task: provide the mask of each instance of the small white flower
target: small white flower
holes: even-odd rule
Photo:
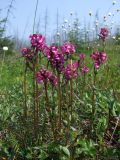
[[[98,23],[94,24],[97,26],[100,24]]]
[[[94,22],[98,23],[100,21],[97,20]]]
[[[5,45],[3,48],[4,51],[7,51],[8,49],[7,45],[6,47]]]
[[[68,23],[68,20],[64,20],[64,23]]]
[[[73,14],[73,12],[70,12],[71,17]]]
[[[71,24],[67,25],[70,27],[71,27]]]
[[[116,39],[115,35],[114,37],[113,35],[112,39]]]
[[[117,10],[118,13],[120,11],[119,7]]]
[[[66,32],[66,29],[63,29],[64,32]]]
[[[120,40],[120,37],[117,39]]]
[[[112,15],[110,11],[108,14],[108,16],[111,16]]]
[[[58,31],[57,34],[58,38],[60,35],[60,33]]]
[[[116,3],[116,1],[112,1],[114,2],[111,4],[115,5]]]
[[[89,16],[92,16],[92,11],[90,11],[89,14]]]
[[[104,15],[104,19],[106,19],[106,15]]]
[[[108,20],[105,18],[104,21],[105,22]]]
[[[110,22],[113,24],[114,24],[114,21]]]
[[[107,17],[105,16],[103,17],[105,22],[107,21]]]

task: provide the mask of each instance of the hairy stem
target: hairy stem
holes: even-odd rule
[[[37,131],[36,124],[36,69],[35,60],[33,63],[33,104],[34,118],[34,135],[36,138],[36,129]]]
[[[58,72],[58,108],[59,122],[59,129],[61,129],[61,94],[60,81],[60,74]]]
[[[70,83],[70,109],[71,119],[72,121],[72,116],[73,108],[72,103],[73,105],[73,80],[71,78]]]
[[[25,65],[24,78],[23,86],[24,94],[24,117],[26,121],[27,118],[27,79],[26,81],[27,75],[27,68],[26,59],[25,61]]]
[[[46,109],[48,113],[51,126],[51,128],[53,133],[54,141],[55,139],[55,134],[54,130],[55,132],[54,125],[54,121],[51,116],[51,110],[49,102],[48,93],[47,82],[44,83],[45,89],[45,97],[46,105]]]
[[[93,80],[93,89],[92,102],[92,118],[93,116],[92,121],[92,131],[94,127],[93,128],[94,124],[94,122],[96,111],[96,107],[95,109],[96,105],[95,107],[96,96],[95,92],[96,78],[96,70],[94,66]]]

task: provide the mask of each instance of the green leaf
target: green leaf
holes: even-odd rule
[[[61,146],[60,145],[60,149],[64,154],[65,155],[68,157],[70,157],[70,153],[67,147]]]

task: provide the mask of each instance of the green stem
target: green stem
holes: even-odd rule
[[[73,105],[73,80],[71,78],[70,83],[70,107],[71,119],[72,121],[72,116],[73,108],[72,103]]]
[[[38,52],[37,51],[37,56],[35,58],[33,62],[33,106],[34,110],[33,108],[34,114],[34,133],[36,138],[38,135],[38,130],[39,116],[39,106],[38,91],[38,84],[36,80],[36,73],[38,68],[39,60]],[[36,52],[36,50],[33,51]]]
[[[50,122],[51,124],[51,128],[53,133],[54,141],[55,139],[55,133],[54,130],[55,132],[53,120],[51,116],[51,111],[49,103],[48,93],[47,90],[48,90],[47,87],[47,82],[44,83],[45,89],[45,95],[46,105],[46,109],[49,115]]]
[[[27,118],[27,79],[26,81],[27,75],[27,66],[25,66],[24,77],[23,87],[24,93],[24,117],[26,121]],[[26,63],[26,59],[25,61],[25,65],[28,65]]]
[[[38,84],[36,80],[35,79],[36,85],[35,83],[36,87],[36,122],[37,128],[38,130],[39,117],[39,98],[38,100],[39,95],[38,88]],[[36,61],[36,63],[35,66],[37,72],[39,65],[38,67],[39,63],[39,56],[37,52]],[[36,78],[36,74],[35,72],[35,76]]]
[[[2,83],[2,72],[5,59],[5,51],[4,51],[2,60],[1,67],[0,80]]]
[[[95,90],[96,80],[96,70],[94,66],[94,71],[93,75],[94,73],[93,79],[94,77],[93,82],[93,90],[92,103],[92,118],[93,116],[92,120],[93,118],[92,123],[92,128],[93,130],[95,116],[96,112],[95,104],[96,98]]]
[[[70,128],[70,116],[69,109],[70,105],[68,105],[69,104],[71,104],[69,102],[70,98],[69,100],[68,98],[67,110],[67,132],[69,136]],[[66,95],[69,89],[69,82],[66,86]],[[68,145],[68,138],[66,138],[66,145]]]
[[[60,81],[60,74],[58,72],[58,108],[59,122],[59,129],[61,129],[61,94]]]
[[[94,75],[93,79],[94,77],[93,82],[93,113],[92,111],[94,117],[95,114],[95,99],[96,97],[95,92],[96,80],[96,71],[94,66]]]
[[[73,100],[73,81],[71,77],[70,82],[70,108],[71,120],[72,122],[72,118],[73,106],[72,107]],[[72,60],[72,56],[70,60],[71,67],[72,69],[72,64],[73,64]]]
[[[103,41],[103,50],[105,53],[105,45],[106,47],[105,41]]]
[[[36,69],[35,60],[33,63],[33,104],[34,118],[34,135],[36,138]]]
[[[49,102],[47,90],[47,82],[44,83],[45,89],[45,97],[47,110],[49,110]]]

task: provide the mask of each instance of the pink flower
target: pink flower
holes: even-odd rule
[[[63,70],[63,73],[66,79],[69,80],[72,78],[76,78],[78,76],[78,72],[79,62],[75,62],[71,64],[66,65],[68,66]]]
[[[57,86],[58,82],[58,78],[54,75],[52,74],[49,78],[50,83],[54,86]]]
[[[62,52],[60,51],[59,47],[55,46],[49,46],[51,47],[47,47],[45,51],[45,54],[50,62],[51,62],[51,65],[56,68],[57,71],[61,71],[64,67],[64,56]]]
[[[81,72],[84,74],[89,72],[89,68],[86,66],[85,66],[81,68]]]
[[[95,61],[94,65],[96,69],[99,69],[101,64],[100,63],[99,61]]]
[[[35,48],[37,49],[35,50],[42,51],[43,51],[45,46],[45,37],[44,37],[40,34],[34,34],[30,36],[31,42],[32,47]]]
[[[36,78],[38,83],[43,83],[44,82],[45,83],[49,81],[49,78],[51,74],[51,72],[50,72],[45,69],[41,69],[38,73],[37,71]]]
[[[24,58],[25,57],[29,59],[31,59],[35,56],[34,55],[33,51],[29,48],[23,48],[21,51],[21,52]]]
[[[97,52],[99,51],[95,52],[89,56],[93,59],[94,63],[94,65],[96,69],[99,69],[100,65],[104,64],[105,62],[106,64],[107,58],[107,54],[104,52]]]
[[[75,46],[71,43],[69,42],[65,42],[63,45],[62,47],[61,45],[61,49],[63,53],[67,55],[75,53]]]
[[[36,78],[37,82],[40,83],[45,83],[49,82],[54,86],[56,86],[58,83],[58,79],[52,72],[47,70],[47,69],[42,68],[38,73],[37,71]]]
[[[86,56],[84,53],[81,53],[79,54],[80,60],[84,60]]]
[[[50,46],[45,45],[44,48],[43,52],[45,56],[49,59],[50,57]]]
[[[95,61],[98,61],[99,59],[99,52],[92,52],[94,53],[89,56]]]
[[[101,28],[100,35],[99,33],[100,40],[101,38],[104,42],[105,40],[108,36],[109,32],[107,28]]]
[[[101,62],[104,63],[107,61],[107,54],[104,52],[100,52],[100,54]]]
[[[80,53],[79,55],[80,61],[79,59],[80,63],[81,65],[83,63],[86,56],[84,53]]]

